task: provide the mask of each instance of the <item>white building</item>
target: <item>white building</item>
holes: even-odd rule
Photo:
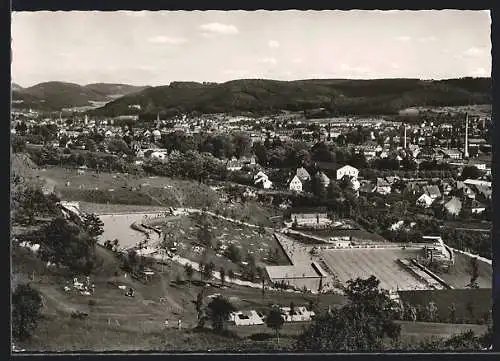
[[[282,312],[284,316],[285,320],[285,322],[304,322],[311,321],[312,317],[316,314],[312,311],[307,311],[306,307],[301,306],[297,307],[295,307],[292,315],[290,307],[281,307],[280,309]]]
[[[337,180],[341,180],[346,175],[352,178],[353,178],[357,179],[359,174],[359,170],[354,167],[350,166],[351,165],[347,165],[342,167],[337,170]]]
[[[230,321],[234,322],[236,326],[260,325],[261,325],[265,324],[262,318],[257,312],[253,310],[248,310],[250,311],[238,311],[231,313],[229,317]]]
[[[299,192],[299,193],[302,192],[303,188],[302,182],[301,181],[297,175],[295,175],[291,181],[290,180],[289,187],[290,191]]]
[[[264,189],[268,189],[272,188],[272,181],[270,181],[268,177],[264,172],[260,171],[254,176],[254,185],[262,187]]]
[[[434,201],[435,200],[426,193],[424,193],[417,199],[416,204],[416,205],[421,207],[428,208],[431,206]]]

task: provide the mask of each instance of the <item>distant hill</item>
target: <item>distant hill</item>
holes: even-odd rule
[[[122,84],[111,84],[101,83],[82,86],[77,84],[57,81],[37,84],[31,87],[23,88],[15,84],[12,87],[12,100],[17,107],[38,109],[45,110],[58,110],[65,108],[91,106],[93,102],[107,102],[125,95],[130,94],[147,88]]]
[[[12,90],[15,91],[21,91],[24,89],[21,86],[13,82],[12,81],[11,86]]]
[[[391,114],[406,108],[416,106],[450,106],[491,103],[491,78],[462,78],[436,81],[425,81],[417,79],[354,80],[340,79],[285,81],[251,79],[230,81],[222,84],[212,83],[174,82],[167,86],[150,87],[139,92],[127,95],[109,103],[94,112],[105,115],[117,115],[135,112],[129,105],[140,104],[142,113],[154,114],[158,112],[175,113],[191,112],[195,111],[203,113],[236,112],[272,112],[278,110],[288,110],[293,111],[323,108],[330,114]]]
[[[97,83],[92,84],[88,84],[83,87],[89,90],[101,94],[108,99],[118,98],[123,96],[141,91],[149,87],[147,86],[135,86],[124,84],[119,84]]]

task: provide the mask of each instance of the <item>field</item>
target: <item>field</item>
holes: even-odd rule
[[[449,272],[437,272],[437,274],[451,286],[458,289],[465,288],[470,282],[471,277],[470,262],[471,258],[458,252],[454,252],[455,263]],[[492,266],[482,261],[478,261],[479,275],[477,282],[480,288],[492,288],[493,274]]]
[[[413,289],[417,288],[422,289],[427,288],[426,284],[420,281],[398,264],[396,259],[414,258],[420,253],[420,249],[402,249],[394,248],[392,249],[348,249],[328,250],[322,251],[321,257],[342,283],[346,282],[351,279],[362,278],[366,278],[372,275],[376,276],[380,281],[380,287],[386,289]]]

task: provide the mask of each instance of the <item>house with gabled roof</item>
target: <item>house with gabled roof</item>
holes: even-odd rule
[[[462,208],[462,204],[461,200],[457,197],[452,197],[452,199],[445,203],[444,206],[445,210],[451,215],[455,216],[459,215]]]
[[[303,167],[299,168],[298,168],[296,172],[296,176],[300,179],[301,182],[306,182],[311,180],[311,177],[308,171]]]
[[[330,179],[324,172],[320,171],[319,170],[316,174],[316,176],[320,181],[323,186],[323,187],[327,188],[328,187],[330,183]]]
[[[472,213],[475,214],[480,214],[486,210],[486,205],[476,200],[473,200],[470,207]]]
[[[376,188],[376,186],[370,181],[364,181],[360,184],[359,191],[361,193],[370,194],[374,192]]]
[[[272,181],[270,181],[268,177],[264,172],[260,171],[254,176],[254,185],[261,187],[264,189],[268,189],[272,188]]]
[[[433,203],[434,201],[435,200],[426,193],[424,193],[417,199],[416,204],[417,206],[425,208],[429,208]]]
[[[303,190],[303,184],[299,177],[296,174],[291,180],[289,183],[289,190],[293,192],[296,192],[301,193]]]
[[[381,178],[378,178],[377,177],[375,193],[376,192],[382,195],[386,195],[391,193],[391,186],[385,179]]]
[[[356,168],[349,165],[346,165],[336,170],[338,171],[336,171],[337,180],[341,180],[346,175],[352,178],[356,178],[357,179],[359,175],[359,170]]]
[[[430,198],[434,200],[441,197],[441,193],[438,186],[436,185],[426,185],[428,186],[424,186],[424,191]]]
[[[229,160],[226,164],[226,169],[230,171],[238,171],[242,169],[243,168],[243,164],[235,158],[233,156],[233,159]]]

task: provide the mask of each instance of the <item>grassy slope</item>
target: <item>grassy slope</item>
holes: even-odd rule
[[[14,249],[13,254],[13,278],[18,282],[29,282],[42,292],[44,304],[43,312],[44,317],[32,341],[19,345],[29,350],[105,350],[160,349],[195,350],[212,345],[212,338],[218,339],[212,346],[228,344],[220,341],[220,336],[187,333],[178,338],[178,331],[163,331],[163,322],[167,317],[170,321],[170,325],[176,324],[177,319],[181,318],[185,327],[193,327],[196,323],[195,307],[193,303],[200,288],[195,285],[170,286],[176,274],[184,272],[182,268],[174,264],[165,267],[164,272],[158,266],[157,271],[161,273],[148,284],[143,284],[122,276],[115,277],[114,273],[118,268],[117,260],[107,251],[98,247],[98,255],[102,262],[97,275],[93,277],[97,292],[91,297],[96,303],[93,307],[88,304],[89,297],[67,293],[62,290],[65,281],[73,276],[60,271],[58,277],[55,271],[48,271],[40,261],[25,251]],[[268,292],[263,299],[260,290],[236,286],[220,289],[207,288],[207,294],[220,293],[229,298],[239,307],[246,308],[266,309],[269,304],[278,302],[287,306],[293,300],[297,305],[307,304],[310,296],[299,294],[276,292]],[[113,279],[124,285],[136,288],[136,297],[132,298],[125,297],[122,290],[107,283]],[[326,304],[338,304],[343,301],[341,296],[325,295],[320,298]],[[76,309],[90,314],[86,320],[73,320],[70,316],[71,311]],[[165,297],[166,303],[159,303],[159,297]],[[190,343],[185,343],[185,339],[190,339]],[[34,270],[35,279],[31,279]],[[173,336],[164,338],[164,334]]]

